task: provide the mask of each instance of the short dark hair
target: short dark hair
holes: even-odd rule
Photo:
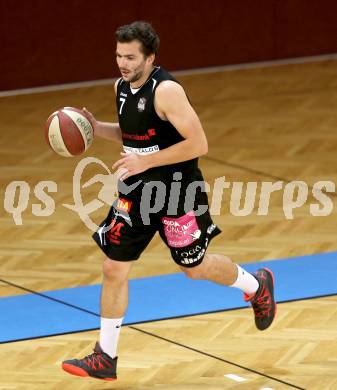
[[[151,54],[156,54],[158,50],[160,41],[159,37],[150,23],[143,21],[136,21],[128,25],[121,26],[117,29],[115,34],[117,42],[124,43],[128,43],[134,40],[139,40],[142,44],[142,52],[145,56],[149,56]]]

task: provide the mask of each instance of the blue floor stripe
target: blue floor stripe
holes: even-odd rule
[[[227,288],[205,281],[195,281],[187,279],[182,273],[157,276],[130,280],[129,307],[124,324],[129,324],[176,317],[247,307],[246,303],[242,299],[242,294],[238,289]],[[86,330],[99,329],[99,317],[40,296],[35,294],[26,294],[17,296],[0,298],[0,342],[5,342]],[[274,272],[276,281],[276,300],[280,302],[337,294],[337,252],[276,260],[243,265],[250,273],[261,267],[268,267]],[[78,306],[89,311],[99,314],[99,307],[100,285],[92,285],[44,292],[48,297],[60,300],[69,304]]]

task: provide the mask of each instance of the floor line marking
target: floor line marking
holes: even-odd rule
[[[267,378],[286,385],[293,388],[301,390],[306,390],[306,389],[290,383],[261,372],[241,365],[233,362],[211,354],[197,349],[175,341],[158,335],[154,333],[146,331],[140,328],[133,326],[128,326],[129,328],[148,335],[162,340],[181,347],[212,358],[242,369],[250,372]]]
[[[225,374],[224,377],[228,378],[237,382],[242,382],[247,381],[247,379],[235,374]]]

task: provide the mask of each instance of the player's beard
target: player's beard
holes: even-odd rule
[[[133,73],[134,73],[132,77],[127,81],[130,83],[134,83],[140,79],[144,74],[145,65],[145,61],[139,65],[134,71]]]
[[[144,72],[143,69],[137,72],[136,71],[134,75],[129,81],[129,83],[133,83],[137,81],[142,77]]]

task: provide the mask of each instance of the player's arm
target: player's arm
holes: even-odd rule
[[[149,167],[154,167],[186,161],[200,156],[206,154],[208,150],[208,145],[205,133],[198,117],[188,100],[184,90],[178,83],[171,81],[164,81],[157,87],[155,98],[155,107],[158,114],[162,117],[170,122],[178,131],[183,136],[184,140],[158,152],[144,157],[148,158]]]
[[[88,117],[92,124],[94,129],[94,135],[108,140],[113,141],[120,143],[122,142],[121,130],[119,124],[117,123],[105,122],[96,120],[94,116],[87,110],[83,107],[84,114]],[[114,84],[115,94],[117,90],[117,84],[118,80]]]

